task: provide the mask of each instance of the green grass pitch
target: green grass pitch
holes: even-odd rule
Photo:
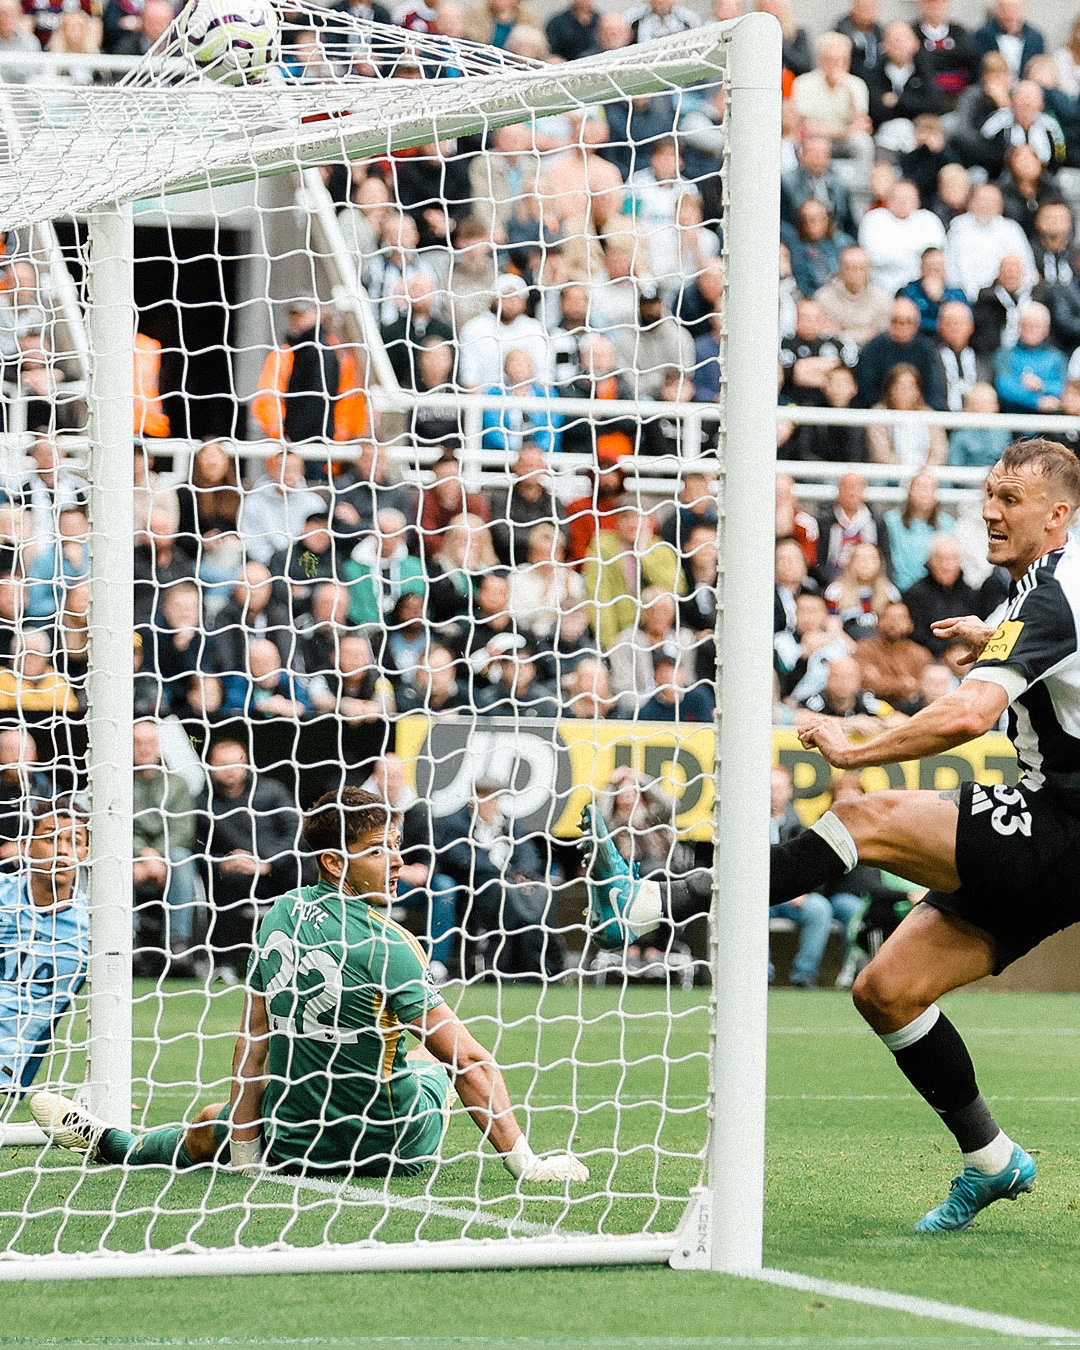
[[[379,1238],[489,1236],[556,1225],[576,1232],[670,1230],[700,1166],[707,1027],[704,993],[650,989],[489,987],[459,993],[460,1010],[506,1066],[513,1099],[531,1104],[530,1136],[543,1148],[570,1144],[588,1156],[595,1183],[580,1201],[554,1191],[522,1203],[496,1159],[477,1167],[471,1122],[456,1114],[446,1151],[464,1155],[431,1178],[391,1183],[395,1208],[384,1216],[379,1182],[363,1182],[346,1197],[198,1171],[171,1178],[158,1169],[84,1171],[54,1150],[35,1185],[17,1172],[37,1151],[5,1148],[0,1159],[0,1212],[25,1207],[34,1217],[17,1226],[0,1218],[0,1244],[28,1252],[107,1244],[122,1251],[192,1242],[268,1242],[284,1232],[294,1244]],[[1080,1001],[1068,996],[960,995],[948,1006],[970,1042],[983,1088],[1006,1128],[1035,1153],[1040,1169],[1037,1190],[1014,1205],[998,1204],[965,1236],[917,1239],[909,1230],[916,1216],[943,1196],[956,1164],[950,1141],[841,994],[778,991],[771,996],[767,1265],[1058,1325],[1080,1327],[1080,1176],[1077,1169],[1075,1044],[1080,1032]],[[0,1345],[53,1339],[69,1346],[191,1342],[424,1344],[637,1346],[794,1345],[1007,1344],[948,1324],[717,1276],[633,1267],[621,1270],[301,1277],[1,1285]],[[150,1123],[190,1110],[195,1062],[205,1102],[226,1073],[240,995],[157,997],[151,985],[139,985],[136,1002],[136,1105]]]

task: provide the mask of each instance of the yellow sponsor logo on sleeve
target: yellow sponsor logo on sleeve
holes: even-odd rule
[[[1016,619],[1002,622],[985,646],[979,658],[980,661],[992,660],[1005,661],[1011,655],[1025,623]]]

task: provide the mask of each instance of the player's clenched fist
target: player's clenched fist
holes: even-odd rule
[[[848,767],[847,760],[852,748],[842,719],[830,718],[821,718],[807,723],[799,728],[798,732],[800,740],[804,748],[818,750],[831,766],[842,769]]]

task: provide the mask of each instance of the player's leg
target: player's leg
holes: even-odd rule
[[[118,1129],[106,1129],[98,1145],[98,1156],[102,1162],[125,1163],[132,1166],[149,1165],[175,1166],[182,1169],[213,1161],[227,1137],[227,1125],[219,1119],[227,1104],[215,1103],[202,1109],[191,1127],[165,1126],[138,1136]]]
[[[960,883],[956,868],[956,830],[959,813],[954,794],[929,791],[884,791],[838,803],[805,832],[771,849],[770,905],[780,904],[842,877],[860,861],[895,873],[919,885],[946,892],[955,891]]]
[[[777,915],[793,920],[799,931],[799,939],[790,974],[790,983],[796,988],[816,988],[821,963],[830,933],[832,913],[829,903],[822,895],[811,891],[806,896],[778,908]]]
[[[0,1103],[10,1094],[10,1100],[17,1101],[32,1083],[52,1045],[55,1028],[70,1001],[66,993],[57,991],[42,999],[38,1005],[27,1010],[27,993],[14,983],[5,981],[0,986]],[[45,983],[42,987],[52,990],[56,986]]]
[[[447,1080],[448,1088],[446,1096],[447,1109],[458,1101],[458,1095],[452,1079],[443,1063],[423,1044],[417,1044],[407,1052],[406,1059],[409,1064],[415,1067],[421,1065],[425,1066],[423,1073],[429,1072],[427,1066],[433,1066],[443,1073]]]
[[[990,934],[952,915],[942,913],[930,904],[918,904],[913,908],[858,977],[852,992],[856,1007],[879,1035],[895,1033],[926,1011],[942,995],[993,972],[995,968],[995,947]]]
[[[935,1003],[945,993],[992,973],[996,962],[995,942],[988,933],[963,920],[921,903],[908,915],[854,982],[853,997],[856,1007],[892,1053],[900,1069],[957,1140],[965,1165],[946,1202],[919,1221],[919,1231],[957,1231],[970,1226],[976,1214],[989,1203],[1031,1189],[1036,1168],[1028,1155],[1001,1130],[980,1093],[970,1055],[958,1031]]]
[[[343,1158],[342,1163],[357,1177],[405,1177],[423,1175],[437,1157],[450,1122],[451,1106],[459,1099],[447,1067],[425,1045],[419,1044],[410,1049],[406,1057],[420,1090],[409,1117],[399,1122],[400,1133],[390,1153],[382,1152],[374,1156]]]
[[[90,1161],[134,1166],[159,1165],[187,1168],[213,1160],[227,1138],[227,1126],[220,1118],[226,1105],[218,1102],[203,1109],[191,1127],[163,1126],[141,1135],[106,1125],[78,1104],[50,1092],[38,1092],[31,1098],[30,1108],[35,1120],[52,1141],[75,1152],[86,1154]]]

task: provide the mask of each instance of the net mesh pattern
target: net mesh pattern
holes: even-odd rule
[[[340,13],[328,32],[325,10],[305,3],[289,11],[297,17],[283,28],[283,46],[262,82],[236,86],[214,81],[184,60],[182,39],[170,30],[146,56],[144,67],[117,85],[57,89],[46,84],[13,85],[0,91],[5,115],[0,175],[6,222],[11,227],[158,193],[248,180],[254,172],[275,173],[341,156],[355,158],[450,136],[473,134],[532,115],[556,115],[622,95],[641,95],[714,79],[723,66],[723,50],[714,27],[553,66],[448,39],[424,38]],[[314,39],[303,49],[295,42],[302,33]],[[338,59],[340,48],[348,43],[349,61]]]
[[[119,85],[9,88],[0,194],[14,202],[0,311],[3,353],[0,629],[0,1112],[7,1141],[0,1167],[0,1260],[55,1254],[301,1248],[343,1243],[669,1233],[703,1170],[708,1094],[707,914],[710,902],[723,374],[723,30],[703,30],[562,65],[485,47],[297,9],[273,70],[261,84],[231,88],[190,72],[173,32]],[[96,1162],[33,1137],[28,1095],[43,1089],[78,1100],[87,1075],[86,973],[95,898],[88,890],[87,696],[95,531],[87,479],[92,425],[85,209],[137,196],[134,453],[116,468],[116,492],[135,493],[133,968],[133,1133],[188,1127],[208,1104],[228,1102],[251,957],[287,1000],[260,985],[283,1045],[264,1135],[285,1135],[298,1082],[308,1102],[306,1143],[269,1153],[259,1178],[231,1172],[227,1154],[191,1169],[175,1139],[152,1167],[115,1156]],[[277,897],[319,882],[319,859],[301,838],[303,816],[323,793],[361,787],[386,801],[401,832],[401,871],[387,916],[394,954],[363,964],[337,910],[322,938],[295,939],[286,958],[267,918]],[[585,1184],[516,1184],[459,1103],[429,1165],[373,1176],[388,1156],[399,1165],[438,1114],[397,1052],[419,988],[454,1009],[504,1074],[515,1114],[536,1152],[569,1150],[591,1169]],[[659,891],[660,925],[604,944],[598,862],[577,846],[586,805],[624,864]],[[351,1141],[332,1167],[323,1146],[344,1130]],[[347,1057],[357,1044],[379,1049],[366,1069]],[[325,1074],[303,1055],[332,1042]],[[389,975],[391,958],[428,974]]]

